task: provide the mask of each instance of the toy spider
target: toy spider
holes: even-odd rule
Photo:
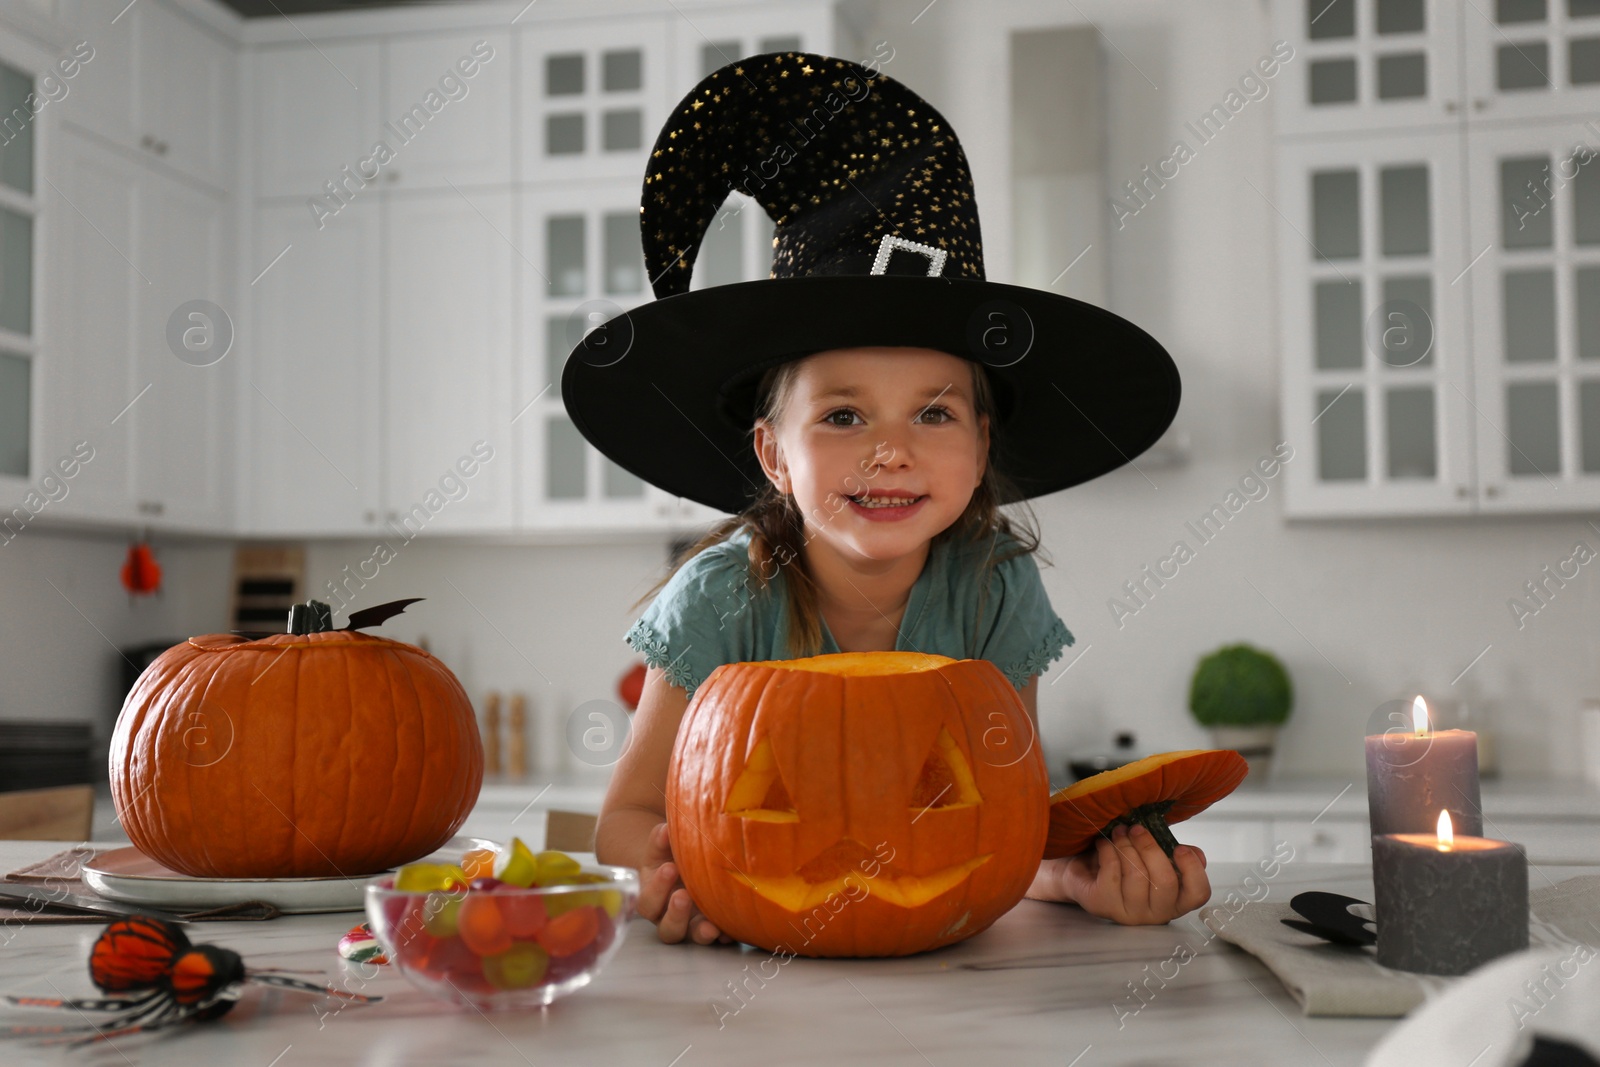
[[[259,970],[247,970],[241,957],[231,950],[208,944],[192,945],[181,929],[169,922],[139,914],[110,923],[95,941],[89,960],[90,976],[96,986],[108,996],[103,999],[72,999],[6,996],[5,1000],[23,1007],[69,1008],[82,1012],[119,1012],[100,1026],[13,1026],[0,1031],[8,1036],[51,1036],[75,1044],[84,1044],[133,1033],[163,1029],[189,1020],[202,1021],[218,1018],[231,1009],[248,981],[367,1003],[382,1000]]]

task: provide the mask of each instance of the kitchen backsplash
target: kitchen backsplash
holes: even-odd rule
[[[1154,491],[1130,471],[1070,491],[1036,508],[1052,566],[1040,566],[1052,603],[1077,638],[1043,678],[1039,702],[1046,753],[1055,772],[1070,751],[1106,748],[1117,730],[1134,730],[1142,750],[1205,746],[1210,742],[1187,713],[1187,685],[1197,657],[1226,642],[1248,640],[1282,657],[1295,683],[1295,710],[1280,739],[1276,777],[1360,772],[1362,731],[1376,706],[1414,691],[1461,700],[1489,715],[1507,776],[1576,775],[1575,716],[1583,698],[1600,694],[1592,637],[1600,628],[1600,609],[1588,567],[1556,584],[1576,543],[1600,547],[1600,536],[1582,520],[1550,518],[1339,524],[1285,524],[1270,496],[1244,511],[1159,586],[1146,578],[1144,566],[1184,536],[1183,515],[1201,512],[1235,481],[1232,465],[1214,462],[1154,472],[1162,488]],[[408,642],[425,635],[432,650],[455,670],[479,707],[489,690],[527,694],[532,761],[541,771],[582,768],[564,751],[567,716],[587,699],[616,699],[616,680],[636,657],[620,638],[635,616],[630,606],[659,576],[668,556],[665,542],[539,546],[417,540],[356,591],[352,609],[413,595],[427,598],[377,631]],[[117,647],[226,629],[231,542],[154,539],[164,576],[161,595],[131,600],[117,581],[126,538],[41,527],[29,530],[0,551],[0,665],[6,680],[0,718],[95,719],[103,739],[120,703]],[[351,539],[307,544],[308,589],[319,597],[372,547]],[[1116,608],[1131,603],[1130,580],[1142,597],[1137,613]]]

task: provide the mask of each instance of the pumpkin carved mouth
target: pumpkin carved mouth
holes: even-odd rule
[[[754,876],[729,868],[728,874],[750,886],[758,894],[789,911],[801,914],[822,905],[832,896],[865,893],[884,902],[905,908],[917,907],[961,884],[977,869],[992,858],[992,853],[976,856],[965,862],[922,875],[909,874],[892,863],[881,862],[863,843],[846,837],[818,854],[789,876]]]

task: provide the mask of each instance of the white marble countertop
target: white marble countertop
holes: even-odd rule
[[[252,964],[324,972],[338,984],[386,998],[378,1004],[339,1010],[305,995],[253,986],[223,1019],[167,1033],[116,1039],[115,1047],[63,1052],[6,1041],[0,1048],[4,1064],[203,1064],[281,1067],[328,1064],[594,1064],[663,1067],[796,1063],[1105,1065],[1200,1062],[1242,1067],[1292,1062],[1356,1065],[1394,1024],[1392,1020],[1306,1018],[1274,977],[1252,957],[1208,935],[1192,915],[1160,927],[1122,927],[1089,917],[1074,906],[1024,900],[987,931],[957,946],[898,960],[778,960],[757,949],[660,944],[650,923],[635,918],[617,955],[594,984],[540,1012],[486,1015],[433,1000],[387,969],[368,983],[335,956],[335,944],[357,914],[285,917],[266,923],[214,923],[189,926],[192,939],[231,947]],[[0,926],[0,993],[91,996],[85,961],[98,925]],[[1372,899],[1367,867],[1290,861],[1267,883],[1267,899],[1284,900],[1304,888],[1320,888]],[[1197,954],[1141,1008],[1128,986],[1172,955],[1181,942]],[[0,841],[0,871],[51,855],[59,843]],[[1253,865],[1216,863],[1210,868],[1216,903],[1241,886]],[[769,976],[763,985],[750,978],[742,1006],[728,986],[750,975]],[[42,1014],[1,1008],[5,1021],[39,1021]]]

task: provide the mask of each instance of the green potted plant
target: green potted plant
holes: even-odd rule
[[[1288,673],[1275,655],[1243,643],[1221,647],[1200,659],[1190,683],[1189,706],[1197,721],[1211,730],[1215,747],[1234,749],[1247,759],[1250,777],[1258,781],[1267,778],[1278,729],[1288,718],[1293,704],[1293,688]]]

